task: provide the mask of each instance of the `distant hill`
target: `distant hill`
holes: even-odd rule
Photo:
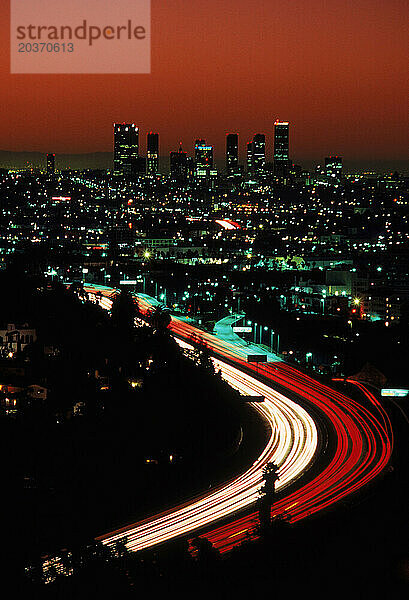
[[[112,169],[112,152],[95,152],[97,153],[77,154],[56,154],[56,170],[71,169]],[[0,168],[11,169],[15,168],[19,169],[27,167],[46,168],[46,154],[38,152],[16,152],[0,150]],[[169,171],[169,157],[159,157],[159,167],[160,171],[165,173]]]
[[[95,152],[97,153],[75,154],[56,154],[56,166],[57,170],[64,169],[112,169],[112,152]],[[344,160],[344,172],[374,171],[380,173],[397,171],[404,174],[409,174],[409,160],[387,160],[383,161],[379,160],[368,160],[364,161]],[[46,154],[38,152],[16,152],[4,150],[0,150],[0,168],[13,169],[13,168],[36,167],[45,168],[46,164]],[[295,157],[294,162],[301,165],[305,168],[314,170],[316,164],[322,164],[322,161],[313,161],[310,159],[296,159]],[[159,159],[159,171],[165,173],[169,172],[169,156],[161,156]],[[220,170],[224,170],[224,160],[216,160],[216,165]]]
[[[112,153],[108,152],[96,152],[98,153],[80,154],[56,154],[56,169],[84,169],[88,168],[95,169],[108,169],[112,168]],[[46,164],[46,155],[39,152],[16,152],[0,150],[0,168],[5,168],[10,169],[14,168],[35,167],[45,168]]]

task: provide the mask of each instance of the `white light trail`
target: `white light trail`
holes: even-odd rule
[[[300,476],[305,469],[309,466],[317,448],[318,436],[316,425],[307,412],[294,402],[235,368],[219,360],[214,360],[216,368],[221,371],[224,379],[231,385],[245,395],[262,395],[265,399],[263,403],[249,403],[265,417],[271,428],[271,435],[262,453],[247,471],[230,482],[181,508],[176,508],[168,513],[104,536],[97,538],[105,544],[111,544],[120,539],[127,539],[128,550],[137,551],[167,541],[177,536],[186,534],[239,511],[257,500],[262,478],[262,470],[265,464],[273,462],[279,466],[280,479],[276,486],[277,490],[282,489]]]
[[[215,367],[226,381],[243,395],[250,396],[264,396],[264,402],[248,403],[256,410],[261,413],[270,426],[270,437],[263,451],[254,463],[244,473],[201,497],[160,515],[154,516],[143,521],[97,538],[101,542],[108,545],[125,538],[129,550],[138,551],[167,541],[171,539],[194,531],[235,513],[256,502],[262,481],[262,470],[267,463],[274,462],[279,468],[280,479],[276,484],[276,490],[283,489],[301,476],[311,463],[318,446],[318,432],[314,420],[301,406],[242,371],[218,359],[212,358]],[[103,296],[99,304],[109,310],[112,304],[111,300]],[[193,349],[193,346],[175,337],[181,347]],[[94,293],[88,292],[91,298],[96,299]]]

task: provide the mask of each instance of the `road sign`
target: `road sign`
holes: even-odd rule
[[[135,285],[139,282],[136,280],[122,280],[118,283],[120,283],[120,285]]]
[[[409,392],[409,390],[407,389],[387,388],[383,388],[385,389],[381,389],[381,395],[385,397],[404,397],[408,396]]]
[[[252,331],[252,327],[242,326],[238,326],[236,327],[232,327],[234,333],[251,333]]]
[[[267,355],[263,355],[259,354],[261,355],[247,355],[247,362],[267,362]]]

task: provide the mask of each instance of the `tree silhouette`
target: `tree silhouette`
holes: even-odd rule
[[[113,301],[111,312],[112,325],[116,328],[121,335],[127,338],[133,338],[133,335],[135,326],[134,321],[136,313],[134,301],[130,293],[126,290],[122,290],[119,295],[117,295]]]
[[[169,312],[165,310],[160,306],[157,306],[150,314],[150,321],[152,326],[154,330],[162,333],[166,331],[171,321],[171,316]]]
[[[196,551],[198,562],[204,566],[211,567],[218,563],[220,559],[220,553],[207,538],[197,536],[192,540],[191,544]]]
[[[190,339],[193,345],[196,349],[198,353],[197,358],[197,365],[207,372],[213,374],[215,372],[213,363],[211,359],[211,356],[209,348],[205,340],[201,337],[196,334],[193,334]]]
[[[275,495],[275,484],[278,479],[279,481],[278,468],[274,463],[267,463],[263,469],[263,484],[259,491],[259,515],[260,529],[262,533],[267,532],[271,525],[271,510]]]

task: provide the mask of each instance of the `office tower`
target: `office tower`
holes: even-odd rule
[[[194,146],[195,150],[195,162],[197,158],[197,156],[196,155],[198,146],[199,147],[207,145],[205,139],[196,139],[195,142]]]
[[[342,157],[336,156],[325,157],[325,175],[329,178],[337,179],[340,180],[342,176],[343,163],[342,162]]]
[[[171,178],[176,181],[181,182],[187,180],[188,171],[188,167],[187,154],[183,150],[181,144],[177,152],[174,151],[170,153],[170,170]]]
[[[137,176],[144,175],[146,174],[147,166],[147,160],[145,157],[139,156],[135,159],[134,159],[132,163],[131,174]]]
[[[49,153],[47,155],[47,175],[51,175],[55,173],[55,154]]]
[[[247,171],[248,175],[253,173],[253,142],[248,142],[247,145]]]
[[[290,165],[289,152],[289,122],[284,122],[277,119],[274,124],[274,165],[275,173],[280,176],[286,175]]]
[[[135,169],[135,164],[139,154],[139,129],[134,123],[130,124],[124,123],[118,124],[117,122],[114,126],[114,174],[121,174],[128,175],[132,174]]]
[[[210,176],[213,169],[213,147],[202,143],[195,145],[195,174],[197,179],[208,179]]]
[[[255,175],[259,175],[263,173],[265,165],[266,160],[265,145],[265,135],[257,133],[253,138],[252,150],[253,152],[252,165],[253,171]]]
[[[234,176],[238,174],[238,134],[231,133],[227,135],[226,140],[226,172],[228,177]]]
[[[159,134],[151,132],[147,136],[147,159],[146,170],[148,175],[153,175],[158,172],[159,162]]]
[[[189,181],[193,181],[194,177],[195,167],[195,162],[193,158],[194,157],[187,157],[187,163],[186,161],[187,167],[187,178]]]

